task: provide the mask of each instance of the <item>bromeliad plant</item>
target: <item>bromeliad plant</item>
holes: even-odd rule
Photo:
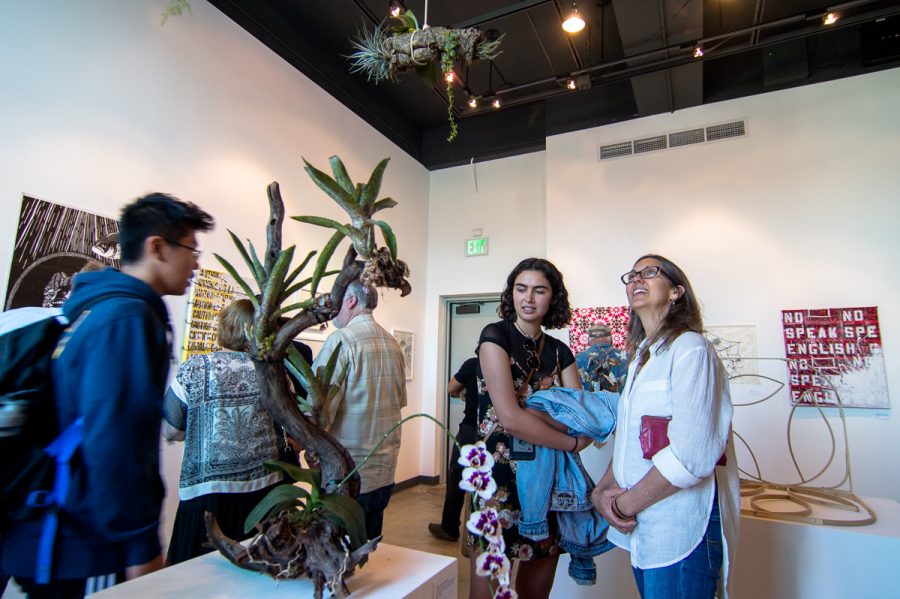
[[[304,330],[332,319],[339,311],[347,286],[354,280],[377,286],[399,289],[404,296],[411,291],[406,264],[397,258],[397,241],[389,224],[373,218],[374,212],[397,205],[391,198],[378,199],[387,159],[380,162],[366,183],[353,184],[340,158],[330,158],[333,178],[306,162],[306,171],[317,184],[349,214],[349,224],[311,216],[293,217],[299,221],[334,228],[335,232],[319,254],[311,277],[300,277],[317,252],[310,251],[297,267],[291,269],[295,247],[281,248],[284,207],[277,181],[267,187],[270,210],[265,254],[260,258],[251,242],[246,246],[234,233],[229,232],[253,279],[249,282],[242,278],[232,264],[219,255],[215,256],[246,293],[255,310],[249,352],[259,379],[262,403],[272,418],[306,451],[307,461],[319,467],[315,472],[280,463],[269,464],[310,485],[310,491],[287,485],[277,487],[258,506],[247,523],[258,526],[259,532],[247,548],[224,535],[211,514],[205,514],[209,540],[226,558],[242,568],[264,572],[276,578],[311,577],[315,586],[315,597],[321,598],[324,589],[341,598],[348,592],[345,581],[377,545],[381,538],[365,540],[362,511],[356,500],[360,483],[355,462],[345,448],[321,427],[321,419],[343,376],[334,377],[335,359],[313,373],[310,367],[291,346],[291,341]],[[290,387],[285,368],[293,370],[308,389],[309,404],[301,404]],[[351,242],[339,271],[327,271],[328,263],[345,237]],[[309,293],[308,299],[286,306],[288,299],[301,290]],[[328,292],[320,293],[318,288],[324,278],[337,274]],[[375,229],[381,230],[384,246],[377,246]],[[281,325],[282,315],[297,310],[296,314]],[[303,414],[302,407],[310,410],[310,417]]]
[[[426,26],[422,29],[412,11],[406,11],[402,15],[391,18],[394,24],[382,23],[370,32],[364,30],[352,44],[354,51],[349,57],[351,64],[351,72],[361,72],[377,84],[384,81],[396,81],[399,74],[412,70],[435,81],[441,71],[445,78],[448,107],[448,119],[452,130],[446,141],[451,141],[458,135],[454,114],[453,91],[453,70],[456,63],[469,65],[479,60],[492,60],[498,56],[501,39],[488,40],[483,32],[475,28],[456,29]]]

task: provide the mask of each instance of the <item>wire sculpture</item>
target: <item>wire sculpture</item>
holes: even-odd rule
[[[827,382],[835,398],[842,428],[845,470],[842,479],[833,486],[812,486],[811,484],[824,475],[833,462],[837,451],[837,442],[834,429],[811,389],[805,392],[827,428],[831,444],[830,455],[825,465],[812,476],[805,476],[795,456],[791,435],[793,420],[799,405],[792,405],[787,424],[787,440],[790,457],[799,478],[797,483],[778,483],[764,478],[758,461],[748,442],[735,430],[734,435],[745,447],[751,458],[756,474],[747,471],[739,465],[741,497],[750,497],[749,508],[742,508],[741,513],[765,519],[833,526],[864,526],[876,522],[876,513],[853,492],[851,465],[849,455],[849,440],[843,403],[836,387],[826,376],[818,378]],[[734,403],[735,407],[746,407],[763,403],[775,397],[786,384],[774,378],[761,374],[739,374],[729,377],[729,381],[744,378],[757,378],[773,382],[778,386],[766,396],[746,403]],[[813,515],[813,505],[865,515],[861,518],[826,518]],[[771,503],[784,501],[794,504],[796,509],[786,510],[773,507]],[[788,364],[787,358],[767,358],[743,357],[739,360],[780,361]]]

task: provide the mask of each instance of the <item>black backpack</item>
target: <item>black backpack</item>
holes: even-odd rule
[[[0,454],[3,458],[0,462],[0,536],[16,521],[45,516],[36,580],[40,583],[49,581],[58,512],[68,493],[70,459],[82,441],[82,418],[78,419],[64,431],[59,431],[51,372],[52,360],[62,352],[68,337],[86,315],[90,307],[100,302],[124,294],[111,294],[96,298],[85,306],[70,327],[64,317],[50,317],[11,331],[0,337]]]

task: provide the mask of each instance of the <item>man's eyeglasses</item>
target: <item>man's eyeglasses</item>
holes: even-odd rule
[[[536,341],[530,338],[526,338],[524,341],[524,347],[527,353],[526,360],[526,367],[532,370],[539,370],[541,367],[541,362]]]
[[[202,251],[196,247],[189,246],[176,241],[164,238],[165,241],[170,244],[176,246],[190,250],[195,257],[198,258],[202,255]]]
[[[644,280],[653,278],[661,274],[666,275],[662,270],[661,266],[648,266],[638,271],[630,271],[622,275],[620,278],[623,284],[629,284],[639,277]]]

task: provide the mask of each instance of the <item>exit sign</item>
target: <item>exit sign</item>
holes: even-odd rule
[[[477,237],[466,240],[466,257],[488,255],[488,238],[484,237]]]

